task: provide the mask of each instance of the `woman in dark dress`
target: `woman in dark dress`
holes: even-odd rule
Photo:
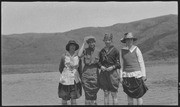
[[[98,77],[99,73],[98,68],[98,62],[99,58],[98,57],[98,53],[99,53],[95,46],[96,41],[95,37],[91,36],[84,38],[84,42],[80,50],[79,49],[79,53],[80,59],[81,57],[84,63],[82,75],[82,84],[85,94],[85,104],[88,105],[96,105],[97,103],[97,93],[99,89],[98,82]],[[84,46],[87,42],[88,46],[88,47],[84,49]]]
[[[117,94],[119,86],[120,79],[119,72],[120,67],[119,52],[112,44],[113,36],[112,34],[105,34],[104,39],[105,47],[100,51],[99,56],[99,63],[98,63],[101,70],[99,80],[100,88],[103,89],[104,93],[104,104],[107,105],[109,104],[109,93],[111,93],[113,102],[113,105],[116,105],[118,103],[117,100]]]

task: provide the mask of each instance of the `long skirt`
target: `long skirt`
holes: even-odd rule
[[[120,79],[119,75],[117,71],[118,70],[113,70],[111,71],[101,71],[100,74],[99,80],[100,88],[104,90],[105,91],[118,92],[119,85]]]
[[[99,73],[98,70],[97,65],[85,65],[83,69],[82,78],[82,84],[85,94],[85,99],[88,100],[96,100],[97,98],[97,94],[99,89],[98,80]]]
[[[75,83],[74,85],[64,85],[60,83],[59,82],[58,91],[59,98],[62,98],[64,100],[77,99],[82,96],[82,89],[81,82],[77,82],[79,83]]]
[[[142,76],[141,78],[129,77],[123,77],[123,81],[122,86],[123,86],[123,90],[129,97],[134,98],[139,98],[143,96],[147,91],[148,89],[143,80],[142,81]]]

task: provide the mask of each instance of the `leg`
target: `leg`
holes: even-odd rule
[[[62,105],[67,105],[67,100],[63,100],[62,98]]]
[[[71,99],[71,105],[76,105],[76,99]]]
[[[85,105],[90,105],[91,103],[91,101],[89,100],[85,100]]]
[[[97,105],[97,104],[96,100],[91,100],[91,105]]]
[[[117,96],[117,92],[111,92],[112,99],[113,101],[113,105],[117,105],[118,103]]]
[[[104,91],[104,105],[109,105],[109,91],[105,90]]]
[[[133,98],[132,98],[127,95],[128,105],[133,105]]]
[[[143,99],[142,98],[138,98],[137,101],[137,105],[143,105]]]

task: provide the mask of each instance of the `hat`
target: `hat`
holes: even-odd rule
[[[91,40],[92,41],[96,42],[96,38],[93,36],[88,36],[88,39],[86,41],[88,44]]]
[[[68,44],[66,46],[66,50],[69,51],[69,46],[72,44],[74,44],[76,48],[75,47],[75,51],[79,49],[79,45],[73,40],[69,40]]]
[[[126,39],[133,39],[133,41],[136,41],[138,39],[134,37],[133,36],[131,32],[128,33],[125,33],[124,36],[125,37],[121,39],[122,44],[123,43],[126,43]]]
[[[112,40],[113,39],[113,35],[111,34],[106,34],[105,33],[104,38],[103,40],[108,39]]]

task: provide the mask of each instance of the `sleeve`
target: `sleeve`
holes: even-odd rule
[[[78,71],[81,79],[82,75],[82,61],[79,57],[79,62]]]
[[[84,47],[85,43],[83,43],[78,53],[78,55],[81,59],[83,57],[85,52],[83,51],[85,51]]]
[[[101,68],[102,64],[101,62],[102,60],[101,50],[98,55],[99,56],[98,67]]]
[[[123,68],[123,64],[122,53],[122,49],[120,52],[120,66],[121,64],[120,73],[120,78],[122,78]]]
[[[120,69],[121,68],[120,63],[120,55],[118,50],[116,50],[115,59],[116,59],[115,63],[116,61],[115,65],[115,69]]]
[[[136,51],[136,52],[139,64],[140,64],[140,68],[142,73],[142,76],[146,76],[146,73],[145,66],[142,54],[139,48],[137,46]]]
[[[65,57],[64,54],[61,58],[59,67],[59,71],[61,74],[65,66],[64,64],[65,60],[64,62]]]

